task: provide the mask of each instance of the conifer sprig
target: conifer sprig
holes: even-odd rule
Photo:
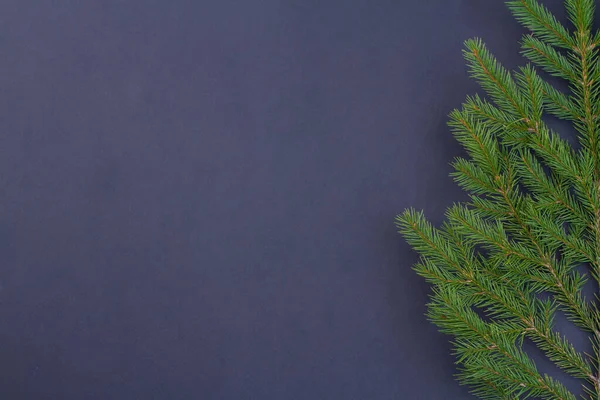
[[[487,96],[469,96],[463,106],[450,114],[449,125],[455,138],[466,149],[467,157],[454,160],[452,177],[470,196],[470,202],[451,206],[441,227],[433,227],[420,212],[410,208],[396,218],[397,226],[408,242],[421,256],[414,269],[433,286],[427,317],[443,331],[454,337],[454,349],[460,369],[458,379],[472,388],[474,394],[484,399],[576,399],[560,381],[539,372],[535,363],[523,349],[523,340],[528,339],[565,373],[581,380],[587,399],[600,399],[600,323],[599,296],[588,299],[583,294],[583,287],[590,278],[600,282],[600,63],[599,55],[600,32],[592,32],[595,0],[564,0],[570,27],[565,27],[538,0],[513,0],[506,3],[518,20],[531,31],[522,39],[522,53],[531,63],[511,72],[505,69],[479,39],[466,40],[464,54],[471,76],[478,81]],[[592,355],[581,353],[554,326],[555,314],[560,310],[577,326],[590,334],[594,350]],[[579,147],[575,149],[543,120],[546,114],[571,122],[578,135]],[[569,92],[559,91],[537,72],[567,81]],[[582,264],[587,266],[588,273],[579,271]]]

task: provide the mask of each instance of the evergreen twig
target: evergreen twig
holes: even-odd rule
[[[539,372],[535,363],[523,349],[524,338],[530,340],[567,374],[580,379],[589,399],[600,399],[600,296],[586,299],[581,289],[589,279],[600,281],[600,32],[592,32],[595,0],[563,0],[571,27],[565,27],[538,0],[513,0],[506,3],[517,19],[531,31],[522,40],[523,54],[531,63],[512,72],[505,69],[479,39],[466,40],[464,54],[472,77],[478,81],[487,97],[469,96],[461,108],[450,113],[449,127],[469,156],[454,160],[454,180],[471,195],[468,203],[451,205],[441,228],[432,226],[419,211],[408,209],[396,219],[397,226],[408,242],[421,256],[414,270],[434,286],[427,317],[444,332],[454,337],[453,345],[460,369],[458,379],[472,388],[474,394],[483,399],[541,398],[546,399],[576,399],[574,395],[559,381]],[[581,354],[554,326],[555,314],[559,309],[577,326],[591,335],[594,355]],[[546,113],[570,122],[578,134],[579,149],[575,150],[544,122]],[[569,92],[560,92],[538,74],[538,70],[568,82]],[[577,270],[582,263],[588,266],[588,274]]]

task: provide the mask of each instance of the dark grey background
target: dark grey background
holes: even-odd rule
[[[468,392],[453,381],[454,366],[447,339],[423,318],[429,287],[410,269],[417,257],[394,230],[393,217],[409,206],[423,208],[434,222],[439,222],[446,206],[465,197],[448,177],[450,160],[461,152],[445,126],[447,113],[478,88],[468,78],[461,55],[462,41],[480,35],[503,63],[512,68],[523,62],[518,54],[521,29],[500,0],[371,1],[367,0],[215,0],[56,0],[2,0],[0,6],[0,396],[4,399],[371,399],[468,399]],[[561,14],[558,1],[545,2]]]

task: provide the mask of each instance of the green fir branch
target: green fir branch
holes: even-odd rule
[[[522,40],[523,54],[532,62],[512,72],[505,69],[479,39],[466,40],[464,54],[471,75],[484,90],[487,97],[469,96],[461,108],[449,113],[449,126],[455,138],[466,150],[467,157],[454,159],[452,177],[470,196],[470,202],[451,205],[446,214],[446,222],[439,228],[433,227],[421,212],[409,209],[397,217],[396,224],[407,241],[421,256],[414,270],[432,285],[433,291],[427,317],[445,333],[451,335],[459,369],[458,381],[469,386],[475,395],[484,399],[575,399],[574,395],[560,382],[539,372],[534,362],[523,349],[523,339],[528,338],[563,372],[581,380],[583,389],[590,399],[600,399],[600,326],[599,295],[590,300],[582,295],[583,286],[590,278],[600,282],[600,92],[600,32],[592,32],[595,1],[591,0],[564,0],[571,31],[565,27],[537,0],[514,0],[506,3],[517,19],[531,31]],[[593,355],[581,354],[554,326],[554,318],[559,309],[577,326],[590,334],[594,350]],[[576,150],[543,120],[547,114],[569,121],[578,133],[580,149]],[[538,68],[569,83],[570,93],[562,93],[538,75]],[[581,264],[589,266],[588,273],[578,272]]]

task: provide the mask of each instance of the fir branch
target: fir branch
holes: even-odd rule
[[[507,4],[519,22],[520,22],[543,40],[552,45],[564,48],[572,48],[574,44],[572,39],[569,33],[548,10],[548,9],[535,0],[517,0],[507,2]]]
[[[557,216],[562,222],[566,222],[584,225],[592,229],[594,225],[589,222],[589,217],[569,192],[569,187],[564,181],[560,181],[547,176],[540,162],[527,150],[519,151],[521,163],[517,164],[521,181],[524,185],[536,198],[538,204],[543,204],[548,208],[553,208],[557,207]],[[594,257],[587,253],[585,262],[592,262]]]
[[[509,72],[500,65],[487,49],[481,40],[477,39],[472,39],[465,42],[466,49],[463,53],[470,67],[471,76],[476,79],[492,99],[503,109],[508,112],[516,114],[523,118],[527,117],[526,108],[524,102],[520,95],[516,85],[512,79]]]
[[[560,119],[580,122],[584,120],[584,118],[580,113],[575,104],[565,95],[550,85],[546,82],[544,82],[543,87],[545,98],[545,105],[546,111]]]
[[[474,163],[463,158],[456,158],[453,164],[455,171],[451,175],[460,186],[469,191],[475,194],[492,194],[495,192],[495,188],[492,183],[488,175],[479,167]]]
[[[540,66],[551,75],[561,78],[573,83],[577,82],[579,78],[576,70],[568,58],[559,53],[556,49],[531,35],[526,35],[522,42],[523,55],[536,64]]]
[[[576,28],[578,36],[589,36],[593,21],[595,6],[594,0],[565,0],[565,6],[570,20]]]
[[[518,20],[532,31],[522,39],[523,54],[532,62],[512,73],[505,69],[478,38],[466,41],[464,54],[471,76],[477,80],[491,101],[476,95],[468,97],[462,108],[451,113],[449,124],[454,136],[467,152],[468,157],[454,159],[452,177],[471,196],[470,204],[450,206],[442,228],[434,228],[421,213],[410,209],[396,219],[396,224],[408,242],[422,257],[414,269],[435,288],[427,315],[442,331],[454,336],[454,347],[460,367],[459,379],[481,398],[514,398],[575,399],[561,383],[540,373],[521,347],[526,336],[563,371],[582,380],[583,389],[593,398],[600,399],[600,324],[599,295],[591,302],[583,297],[582,290],[589,276],[600,282],[600,60],[598,53],[600,32],[591,32],[594,0],[565,0],[567,15],[575,30],[572,34],[537,0],[514,0],[506,3]],[[564,336],[554,330],[554,315],[559,308],[582,330],[592,333],[594,356],[584,358]],[[547,126],[543,118],[546,113],[571,122],[579,134],[580,150],[576,151],[558,134]],[[570,93],[562,93],[538,75],[535,66],[569,83]],[[581,274],[576,268],[582,263],[590,265],[590,274]],[[484,312],[489,320],[484,322],[474,309]],[[540,292],[551,296],[546,300],[538,299]]]
[[[453,129],[455,138],[463,145],[477,166],[485,173],[489,174],[495,178],[501,173],[501,159],[500,150],[497,142],[489,130],[467,114],[456,110],[450,114],[450,125]]]
[[[468,151],[475,156],[474,161],[482,168],[487,168],[494,176],[493,181],[499,184],[494,188],[508,209],[508,215],[517,228],[516,233],[523,235],[533,245],[538,256],[537,264],[543,266],[550,274],[555,284],[550,289],[558,295],[558,299],[565,305],[568,316],[581,327],[590,331],[597,330],[584,303],[572,292],[568,292],[565,285],[560,281],[552,263],[552,257],[543,250],[525,222],[517,204],[521,201],[519,197],[497,172],[499,171],[496,159],[490,151],[485,151],[491,139],[485,136],[485,130],[477,127],[467,120],[468,116],[455,111],[451,115],[450,125],[459,141],[465,142],[465,137],[473,139],[469,144],[467,140]],[[512,111],[518,111],[533,128],[528,129],[536,134],[531,142],[534,148],[541,156],[546,158],[548,165],[562,172],[570,178],[578,172],[573,156],[569,156],[568,145],[555,135],[551,134],[540,121],[541,113],[529,114],[519,103],[522,97],[516,92],[517,87],[510,76],[485,49],[481,42],[467,42],[467,48],[471,49],[471,53],[466,54],[467,60],[471,59],[475,77],[482,80],[482,86],[491,95],[495,96],[496,100],[513,106]],[[532,69],[524,69],[521,80],[523,85],[530,94],[528,99],[533,100],[533,95],[540,97],[541,87]],[[533,109],[534,103],[527,108]],[[559,149],[558,153],[552,150]]]
[[[574,395],[569,392],[564,386],[548,377],[540,374],[532,360],[521,350],[513,345],[519,336],[508,333],[515,330],[510,324],[502,323],[491,324],[486,323],[469,308],[465,306],[461,298],[454,293],[438,287],[430,304],[428,316],[433,321],[445,332],[451,333],[459,339],[455,342],[458,359],[465,366],[461,380],[476,387],[482,379],[504,389],[512,395],[521,396],[527,393],[531,396],[538,396],[548,399],[575,399]],[[479,352],[473,351],[478,349],[484,350]]]
[[[519,333],[528,335],[550,353],[550,357],[562,368],[578,377],[593,379],[590,367],[566,340],[550,332],[551,318],[555,310],[550,310],[543,323],[535,317],[536,301],[532,292],[527,293],[516,284],[488,268],[483,268],[473,253],[473,248],[468,246],[460,233],[449,229],[445,232],[438,231],[425,220],[422,214],[414,211],[407,211],[399,221],[411,245],[435,250],[435,255],[429,253],[418,266],[417,272],[428,279],[431,283],[462,292],[463,296],[473,296],[472,304],[486,307],[495,318],[512,319],[517,323]],[[476,232],[474,243],[481,244],[492,243],[508,255],[516,254],[530,261],[529,257],[523,255],[510,244],[506,233],[502,231],[501,224],[486,227],[486,223],[474,217],[472,213],[463,207],[455,205],[449,213],[449,222],[460,222],[452,225],[452,229],[456,228],[464,232],[464,227],[471,227],[470,233]],[[447,252],[453,246],[460,252]],[[444,263],[447,268],[442,270],[439,263]],[[503,282],[500,287],[494,282]],[[454,245],[448,238],[454,238]],[[448,271],[454,271],[450,276]]]
[[[516,74],[516,78],[522,90],[523,96],[528,105],[528,118],[535,121],[540,121],[543,113],[543,98],[544,94],[543,89],[544,85],[542,80],[538,76],[532,66],[528,64],[524,67],[521,67],[519,72]]]

